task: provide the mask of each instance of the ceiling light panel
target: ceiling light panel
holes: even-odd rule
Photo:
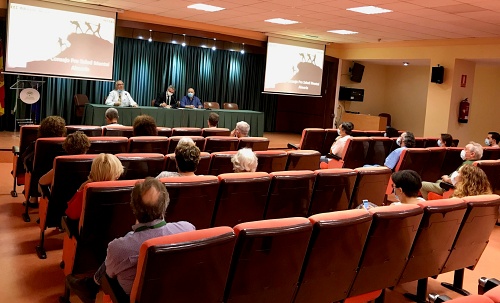
[[[364,14],[375,14],[388,13],[393,11],[391,10],[382,8],[374,6],[365,6],[361,7],[347,8],[347,10]]]
[[[264,21],[266,22],[273,23],[277,24],[288,25],[300,23],[300,22],[292,20],[285,19],[279,18],[275,18],[271,19],[268,19]]]
[[[205,11],[210,12],[215,12],[220,11],[225,9],[225,8],[200,3],[196,4],[193,4],[186,7],[188,8]]]

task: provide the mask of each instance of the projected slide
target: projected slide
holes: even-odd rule
[[[272,37],[269,37],[268,46],[264,90],[265,92],[290,94],[313,95],[321,95],[321,87],[323,71],[324,51],[324,45],[303,42]]]
[[[10,72],[75,77],[81,78],[112,79],[115,28],[115,13],[98,11],[89,9],[52,3],[29,0],[16,0],[9,2],[6,71]]]

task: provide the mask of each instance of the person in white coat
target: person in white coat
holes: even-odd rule
[[[105,102],[106,105],[114,106],[127,107],[136,107],[138,106],[136,102],[135,102],[128,92],[124,90],[124,82],[121,80],[119,80],[115,82],[115,90],[111,91],[108,96]]]

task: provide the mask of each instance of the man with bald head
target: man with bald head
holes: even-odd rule
[[[106,273],[109,277],[117,279],[120,285],[127,294],[130,294],[135,277],[140,248],[143,242],[153,238],[195,230],[195,227],[190,223],[183,221],[172,223],[167,223],[164,219],[164,215],[170,201],[168,193],[164,185],[159,180],[149,177],[142,181],[138,181],[135,185],[132,191],[130,204],[133,212],[136,218],[136,224],[132,226],[133,230],[123,237],[115,239],[108,244],[107,256],[104,262],[95,274],[93,278],[76,278],[72,275],[67,276],[67,283],[74,292],[84,303],[95,302],[102,276]]]
[[[180,107],[183,108],[198,108],[202,109],[204,107],[203,106],[199,98],[195,96],[195,92],[193,88],[189,88],[187,91],[187,95],[182,98],[180,103]]]
[[[135,107],[139,106],[137,104],[130,95],[130,93],[124,90],[124,82],[121,80],[119,80],[115,82],[115,89],[110,92],[105,102],[106,105],[116,106],[123,107]]]

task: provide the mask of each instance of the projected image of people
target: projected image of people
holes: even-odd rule
[[[40,2],[37,6],[24,4],[14,0],[9,2],[9,17],[6,70],[11,72],[55,75],[88,78],[111,79],[112,75],[115,27],[115,13],[97,11],[86,8],[80,8],[60,4]],[[26,20],[30,20],[30,24],[39,24],[38,31],[26,25]],[[36,51],[32,51],[35,46]]]

